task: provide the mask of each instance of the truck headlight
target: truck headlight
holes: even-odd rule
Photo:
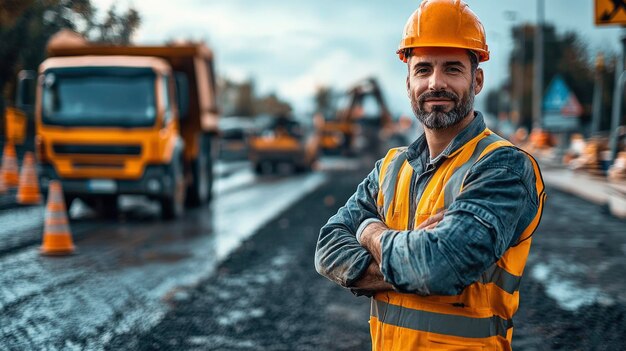
[[[146,185],[149,192],[154,193],[158,193],[161,191],[162,185],[161,187],[161,183],[159,180],[152,178],[153,179],[149,179]]]

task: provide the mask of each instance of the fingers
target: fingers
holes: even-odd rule
[[[416,229],[431,229],[435,228],[440,221],[444,218],[445,212],[446,211],[441,211],[430,217],[419,225]]]
[[[439,220],[438,222],[435,222],[423,228],[424,229],[426,230],[433,229],[439,224]]]

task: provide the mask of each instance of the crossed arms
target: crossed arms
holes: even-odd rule
[[[423,295],[457,295],[468,285],[478,280],[481,274],[498,260],[510,245],[516,242],[520,232],[532,219],[537,210],[538,199],[534,190],[534,174],[527,158],[506,148],[495,150],[489,159],[473,167],[467,177],[463,191],[447,210],[413,230],[394,230],[379,222],[370,223],[364,230],[358,242],[355,235],[361,223],[370,218],[380,218],[376,205],[378,186],[379,163],[358,187],[355,193],[321,230],[316,250],[315,263],[317,271],[336,283],[359,292],[371,292],[394,289],[398,291]]]

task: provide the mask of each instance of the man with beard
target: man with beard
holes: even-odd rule
[[[424,0],[407,22],[397,54],[408,66],[407,91],[414,113],[426,131],[411,146],[391,149],[357,188],[356,192],[320,231],[315,258],[316,269],[320,274],[360,295],[371,296],[370,330],[373,350],[510,350],[513,330],[512,318],[519,304],[519,285],[531,243],[531,237],[539,222],[545,197],[540,171],[533,158],[486,128],[482,115],[473,108],[474,97],[483,88],[484,74],[478,64],[489,59],[483,25],[462,0]]]

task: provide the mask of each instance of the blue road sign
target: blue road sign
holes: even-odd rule
[[[543,125],[545,129],[556,131],[563,131],[574,130],[578,128],[579,122],[578,118],[582,112],[582,107],[576,97],[566,84],[564,80],[560,75],[556,75],[551,82],[544,96],[543,103],[543,109],[544,113],[543,120]]]
[[[553,78],[544,96],[543,103],[543,110],[547,112],[557,112],[561,110],[567,103],[569,99],[571,93],[565,82],[561,76],[558,75]]]

